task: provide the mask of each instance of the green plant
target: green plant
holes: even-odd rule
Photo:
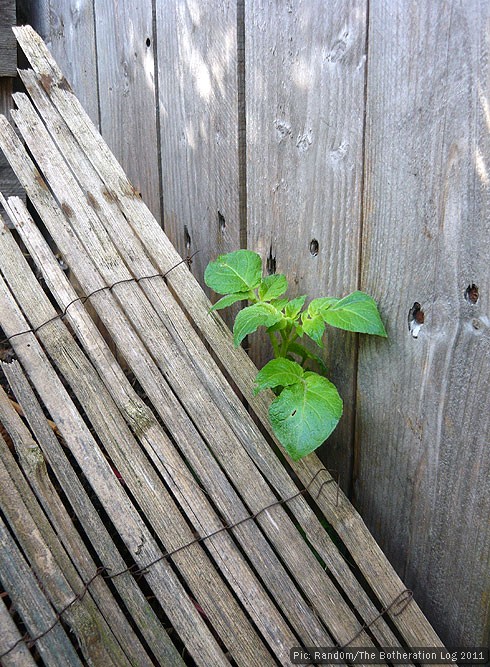
[[[255,393],[270,387],[277,396],[270,406],[269,417],[274,432],[294,461],[302,458],[317,448],[329,437],[341,418],[343,406],[341,398],[335,386],[323,375],[306,368],[306,364],[316,364],[324,375],[326,370],[323,360],[297,341],[307,335],[321,348],[326,324],[349,331],[387,336],[375,302],[368,294],[357,291],[341,299],[329,297],[312,299],[305,309],[306,295],[289,300],[283,297],[288,288],[286,276],[279,274],[262,276],[262,260],[258,254],[248,250],[239,250],[219,257],[207,266],[204,278],[207,286],[223,296],[210,310],[222,309],[245,299],[252,304],[240,310],[234,322],[233,333],[235,346],[240,345],[244,338],[262,326],[266,327],[276,357],[267,363],[257,374]]]

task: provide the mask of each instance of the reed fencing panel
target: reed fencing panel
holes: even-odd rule
[[[332,380],[339,385],[345,404],[344,421],[320,454],[330,469],[335,469],[372,532],[447,645],[488,644],[490,628],[490,459],[489,448],[490,312],[489,133],[490,129],[489,4],[481,0],[407,3],[401,0],[291,0],[155,1],[148,3],[48,0],[45,15],[33,18],[78,96],[134,184],[182,256],[198,251],[191,268],[202,285],[205,265],[218,254],[245,246],[260,252],[269,271],[286,272],[294,294],[340,296],[359,287],[377,298],[389,335],[388,342],[344,334],[332,336],[325,353]],[[251,341],[251,356],[259,365],[271,355],[264,338]]]

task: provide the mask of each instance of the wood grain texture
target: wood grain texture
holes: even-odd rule
[[[9,164],[2,151],[0,149],[0,191],[7,197],[13,195],[19,196],[25,198],[24,191]],[[0,78],[0,114],[10,117],[10,110],[14,108],[14,104],[12,99],[13,85],[14,79],[10,77]],[[0,204],[0,206],[0,213],[4,210]]]
[[[92,120],[99,128],[99,90],[97,76],[97,63],[94,6],[93,0],[46,0],[45,16],[34,15],[36,22],[44,25],[48,33],[45,38],[48,47],[56,60],[64,63],[64,74]]]
[[[60,429],[67,444],[75,456],[84,473],[90,477],[92,486],[135,560],[143,566],[160,558],[162,553],[155,540],[125,493],[105,458],[60,382],[34,337],[30,343],[23,336],[24,342],[16,346],[23,364],[38,390],[42,387],[42,400],[56,422],[66,428],[66,432]],[[147,570],[146,577],[155,595],[165,609],[173,625],[189,645],[202,665],[211,664],[225,665],[226,661],[221,650],[204,624],[182,585],[165,560],[161,560]],[[27,323],[11,298],[4,283],[0,280],[0,292],[2,323],[8,320],[12,327],[20,327],[25,331]],[[8,326],[3,328],[9,336]],[[99,474],[99,484],[96,479]]]
[[[76,513],[87,536],[102,561],[115,572],[123,571],[126,566],[99,514],[70,464],[59,441],[54,435],[44,415],[41,407],[18,361],[8,364],[3,364],[2,368],[15,395],[22,403],[30,427],[37,441],[43,444],[43,454],[53,473],[62,487],[71,507]],[[116,577],[112,582],[152,652],[162,664],[174,667],[183,667],[183,662],[170,640],[167,633],[163,631],[159,620],[135,581],[128,577]],[[54,511],[59,515],[63,508],[62,504],[58,501],[58,507]],[[98,580],[91,585],[92,590],[99,588]],[[116,617],[113,609],[111,621],[112,628]],[[69,539],[66,530],[58,533]],[[84,558],[79,550],[76,555],[79,559]],[[93,567],[85,580],[93,576]],[[45,500],[52,503],[52,499]]]
[[[4,493],[2,499],[2,509],[35,575],[55,609],[64,609],[83,590],[83,583],[75,566],[40,506],[21,470],[2,440],[0,440],[0,477],[3,489],[9,489],[9,493]],[[125,667],[130,667],[131,663],[122,650],[97,606],[91,591],[81,599],[80,604],[68,607],[63,618],[76,634],[85,659],[89,662]],[[35,475],[37,469],[45,464],[39,449],[32,445],[31,435],[11,405],[5,391],[0,389],[0,419],[7,429],[22,460],[22,468],[28,475]]]
[[[360,352],[357,436],[358,440],[357,496],[359,509],[379,542],[444,640],[454,645],[485,645],[489,640],[490,562],[490,459],[488,447],[490,355],[489,278],[490,80],[488,28],[490,13],[488,2],[409,3],[388,1],[371,3],[369,45],[362,287],[380,297],[382,313],[388,324],[389,344],[370,341]],[[418,338],[410,336],[406,319],[414,302],[419,302],[426,318]],[[465,289],[474,283],[480,289],[477,304],[465,299]]]
[[[156,2],[160,118],[162,149],[162,183],[164,195],[164,225],[166,233],[182,256],[200,250],[193,261],[192,271],[202,285],[206,264],[222,253],[238,249],[240,244],[237,55],[237,9],[235,0],[199,2],[186,1],[180,2]],[[224,314],[230,323],[234,308]]]
[[[366,2],[362,0],[343,0],[330,3],[308,1],[272,3],[261,0],[246,0],[245,17],[248,247],[262,255],[265,267],[288,276],[291,296],[343,296],[357,288],[359,257],[359,234],[362,170],[366,22]],[[339,471],[343,485],[347,489],[350,475],[355,366],[355,335],[329,330],[325,355],[331,378],[337,385],[344,400],[344,415],[340,425],[321,452],[327,464]],[[273,356],[266,336],[251,336],[251,356],[259,367]]]
[[[16,24],[16,0],[0,0],[0,77],[15,77],[17,65],[17,50],[16,41],[11,28]]]
[[[275,497],[246,452],[232,426],[225,418],[226,406],[220,405],[225,397],[220,393],[217,405],[205,382],[208,374],[200,375],[196,360],[203,357],[191,353],[186,335],[175,335],[176,324],[169,314],[177,315],[152,286],[129,284],[117,285],[114,291],[130,322],[121,327],[108,315],[107,307],[97,309],[112,336],[124,335],[117,343],[128,362],[142,343],[130,341],[129,336],[135,337],[129,323],[137,330],[145,347],[139,364],[129,364],[144,387],[146,381],[139,373],[148,351],[161,371],[160,384],[164,387],[167,380],[186,412],[193,415],[193,420],[206,442],[209,452],[203,449],[202,456],[213,462],[211,451],[254,513],[274,502]],[[100,272],[99,281],[107,285],[129,278],[128,266],[136,274],[148,275],[148,271],[138,269],[147,259],[129,233],[126,221],[107,214],[103,209],[103,196],[99,203],[93,194],[88,202],[73,177],[66,173],[56,149],[24,95],[15,95],[18,111],[14,114],[16,122],[66,214],[72,219],[77,235]],[[258,522],[296,579],[301,580],[304,593],[309,596],[316,610],[337,641],[365,646],[371,643],[340,595],[282,508],[275,508],[270,519],[266,515],[258,517]],[[151,481],[151,489],[157,490],[158,482],[136,454],[136,446],[131,447],[132,466],[128,469],[125,457],[119,451],[120,443],[129,440],[128,432],[116,435],[122,425],[116,426],[116,410],[110,410],[111,419],[106,415],[101,421],[90,405],[85,405],[81,376],[74,382],[75,368],[69,368],[57,354],[56,345],[54,349],[39,334],[77,395],[115,464],[169,552],[192,539],[188,537],[162,487],[150,500],[148,488],[141,496],[144,485],[138,478],[137,468],[144,470],[144,478]],[[247,664],[269,664],[265,650],[246,624],[245,619],[212,571],[199,549],[189,547],[172,557],[208,616],[232,653],[238,653],[237,661]],[[94,290],[86,281],[94,281],[92,262],[82,252],[72,266],[86,293]],[[38,304],[35,311],[41,322],[49,318]],[[88,374],[88,367],[79,358],[74,366]],[[50,223],[45,222],[56,239],[63,233],[61,228],[53,232]],[[27,296],[27,283],[15,287]],[[98,384],[94,376],[86,381],[94,389]],[[9,271],[10,280],[23,272]],[[206,574],[205,580],[196,579],[198,571]],[[90,181],[83,176],[84,184],[91,192]],[[99,398],[105,393],[99,386],[95,392]],[[63,347],[70,347],[69,341],[63,336]],[[101,402],[108,406],[111,400],[106,396]],[[108,431],[104,427],[109,421],[114,422]],[[38,198],[32,198],[40,213]],[[219,608],[226,603],[227,615]],[[161,522],[166,515],[165,530]],[[84,167],[79,163],[81,178]],[[175,522],[176,534],[170,527]],[[171,392],[165,402],[172,401]],[[63,150],[66,159],[71,157]],[[178,402],[173,411],[179,410]]]
[[[401,574],[448,643],[485,643],[488,638],[488,459],[484,439],[488,430],[485,389],[488,379],[488,130],[489,126],[487,8],[481,3],[407,3],[371,2],[367,94],[366,177],[361,287],[381,300],[382,317],[388,322],[390,342],[362,340],[358,398],[357,490],[360,509]],[[337,168],[331,179],[322,180],[329,149],[326,137],[315,157],[316,170],[304,160],[317,149],[314,138],[302,157],[296,144],[298,135],[263,142],[281,147],[263,175],[281,167],[292,189],[302,182],[304,192],[328,190],[331,201],[321,194],[322,210],[340,210],[351,200],[359,220],[358,162]],[[310,492],[343,540],[383,604],[387,606],[402,586],[360,519],[341,494],[338,507],[334,485],[322,486],[317,482]],[[255,411],[265,420],[270,396],[252,397],[253,365],[237,350],[233,350],[220,319],[207,313],[208,303],[184,266],[168,275],[170,284],[237,381]],[[85,148],[118,198],[118,204],[143,241],[147,255],[163,271],[179,260],[165,235],[154,229],[143,203],[127,192],[123,173],[115,167],[101,145]],[[249,154],[249,229],[261,243],[259,218],[254,232],[252,212],[273,203],[278,236],[282,236],[281,218],[291,239],[288,259],[281,267],[281,253],[276,252],[277,270],[288,272],[301,241],[294,216],[301,219],[302,208],[316,215],[317,199],[273,193],[251,199],[260,189],[254,151],[266,152],[256,139]],[[356,43],[328,60],[309,57],[324,68],[338,68],[342,83],[329,78],[329,89],[299,88],[288,102],[297,119],[329,104],[338,85],[335,133],[354,126],[345,120],[353,105],[341,106],[353,84],[348,58],[359,49]],[[342,238],[321,240],[318,257],[306,257],[324,268],[305,278],[299,261],[292,275],[316,289],[328,270],[323,266],[332,260],[330,281],[351,261],[343,251],[359,260],[359,247],[341,246],[344,232],[349,240],[358,227],[332,226]],[[249,3],[263,12],[248,14],[252,30],[266,33],[247,37],[249,65],[265,71],[264,99],[273,96],[273,83],[286,98],[286,64],[278,63],[276,76],[269,73],[271,57],[265,66],[252,44],[265,44],[274,27],[269,8]],[[264,449],[258,448],[242,415],[233,426],[276,490],[289,490],[282,469]],[[438,641],[416,606],[411,604],[401,616],[391,619],[414,646]],[[291,3],[277,41],[285,58],[290,54],[283,41],[296,40],[296,50],[309,49],[297,18],[303,5]],[[422,304],[426,321],[417,340],[408,335],[407,312],[416,300]],[[260,76],[248,73],[248,141],[254,139],[252,120],[263,112],[258,100],[249,96],[252,82],[259,89]],[[327,551],[321,536],[302,509],[295,514],[322,558]],[[294,466],[305,485],[321,467],[316,456]],[[479,301],[474,305],[464,299],[465,288],[473,283],[479,285]],[[74,127],[81,129],[81,140],[93,138],[83,119],[73,113]],[[328,27],[341,18],[344,2],[337,13],[314,22]],[[53,89],[57,104],[69,103],[66,91]],[[195,22],[194,31],[201,31],[200,43],[206,44],[201,32],[212,29]],[[193,197],[193,215],[198,217],[200,197]],[[328,291],[343,294],[344,281]],[[335,51],[330,32],[326,51]],[[334,249],[323,258],[322,247],[330,245]],[[355,289],[356,271],[347,274]],[[344,205],[339,191],[346,190]]]
[[[135,392],[111,355],[82,305],[78,304],[70,308],[70,321],[85,349],[90,353],[95,365],[121,412],[126,415],[148,456],[174,494],[178,498],[190,521],[194,523],[200,534],[212,534],[222,526],[221,519],[213,511],[201,490],[151,412]],[[289,619],[305,642],[326,642],[328,638],[303,600],[255,524],[245,522],[233,532],[271,592],[274,602]],[[269,602],[255,579],[243,565],[243,561],[228,535],[222,533],[208,543],[219,560],[226,555],[226,567],[254,601],[250,611],[266,637],[271,633],[277,652],[281,634],[283,635],[284,659],[288,654],[288,645],[297,640],[284,629],[282,620],[273,605]],[[22,237],[36,263],[43,265],[43,273],[61,307],[73,301],[73,290],[31,221],[11,199],[20,215]],[[230,524],[247,515],[239,497],[229,488],[227,494],[228,506],[221,504],[221,513]],[[192,426],[171,406],[182,431],[177,433],[173,424],[172,431],[179,441],[191,435]],[[130,415],[138,414],[140,422],[144,420],[146,425],[143,435]],[[193,468],[204,479],[201,469]]]
[[[199,327],[223,364],[235,379],[247,400],[272,435],[267,419],[267,413],[271,398],[269,394],[253,395],[253,384],[256,368],[242,349],[233,347],[230,332],[216,313],[209,315],[209,302],[197,282],[183,265],[175,266],[179,256],[160,227],[156,225],[143,201],[133,195],[123,171],[73,95],[54,85],[49,90],[51,99],[68,123],[72,132],[119,205],[144,245],[146,252],[162,272],[174,266],[167,279],[183,304],[188,314]],[[315,502],[342,539],[383,606],[388,608],[395,598],[403,592],[404,586],[387,561],[360,518],[343,494],[327,481],[332,480],[314,454],[297,463],[289,462],[303,484],[310,488],[310,501]],[[294,493],[295,485],[267,443],[262,443],[248,431],[243,443],[251,457],[267,477],[272,486],[281,494]],[[390,618],[410,646],[438,646],[440,641],[413,601],[401,614],[391,614]],[[338,577],[340,567],[336,565],[334,570],[324,530],[319,531],[312,516],[304,511],[308,506],[299,497],[290,505],[312,545]],[[62,81],[61,73],[53,61],[48,59],[42,43],[27,29],[16,31],[39,77],[51,76],[56,83]],[[11,132],[4,136],[10,154],[17,161],[21,156],[14,140],[15,135]],[[30,187],[31,196],[40,203],[46,196],[33,173],[34,191]],[[24,159],[18,161],[17,167],[21,173],[30,173]],[[243,429],[247,421],[242,418],[231,420],[237,429]],[[212,379],[214,371],[207,365],[203,369],[208,377]],[[45,220],[50,220],[50,207],[46,201]],[[142,383],[152,375],[145,370],[141,377]],[[239,413],[243,406],[234,403],[230,406]],[[166,400],[156,401],[152,399],[156,406],[165,406]],[[69,251],[74,249],[73,239],[68,245]],[[146,382],[144,386],[148,395],[152,395]],[[53,234],[60,240],[60,228]],[[185,452],[190,458],[194,447]],[[231,399],[230,395],[227,401],[221,401],[225,407]],[[188,335],[187,344],[194,340]],[[203,354],[201,364],[207,359]]]
[[[62,546],[70,558],[70,562],[60,562],[63,572],[70,577],[72,587],[76,581],[76,590],[81,590],[83,582],[91,580],[97,568],[77,530],[55,487],[50,480],[45,458],[40,447],[33,439],[30,432],[2,391],[0,391],[0,418],[13,441],[20,466],[42,508],[61,543],[55,548],[63,555]],[[114,662],[118,665],[137,664],[141,661],[150,659],[141,643],[129,624],[102,577],[97,577],[90,586],[90,597],[100,610],[101,618],[93,614],[92,626],[97,622],[106,641]],[[26,503],[47,545],[53,542],[52,530],[31,494],[23,493],[27,498]],[[54,438],[53,433],[49,433],[48,438]],[[32,410],[32,400],[28,408]],[[73,569],[73,564],[76,568],[77,576]]]
[[[9,649],[16,644],[15,648],[2,658],[3,665],[6,667],[35,667],[35,661],[26,645],[22,640],[22,635],[12,619],[10,611],[3,602],[0,605],[0,654],[4,654]]]
[[[41,633],[55,621],[56,616],[47,594],[43,590],[29,564],[25,559],[8,527],[0,516],[0,568],[2,572],[3,584],[16,609],[21,616],[30,636],[34,637]],[[43,637],[35,644],[42,659],[55,667],[83,667],[64,629],[60,624],[56,624],[49,638]],[[4,441],[0,438],[0,446],[8,451]],[[0,463],[0,470],[4,465]]]
[[[101,132],[114,153],[123,166],[134,186],[141,195],[156,218],[160,220],[161,201],[158,156],[158,143],[156,113],[156,97],[154,63],[155,59],[155,45],[153,33],[152,2],[136,3],[127,0],[94,0],[96,46]]]

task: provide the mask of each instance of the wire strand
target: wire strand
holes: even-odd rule
[[[81,296],[74,299],[65,306],[62,312],[47,320],[36,327],[19,332],[0,340],[0,345],[10,342],[13,338],[30,333],[36,334],[42,328],[54,321],[62,320],[66,317],[68,309],[75,303],[85,303],[94,295],[104,291],[111,290],[118,285],[132,282],[136,283],[158,277],[165,278],[172,270],[185,263],[190,266],[192,259],[199,251],[198,249],[191,255],[183,259],[169,269],[164,273],[158,273],[137,277],[122,279],[107,286],[100,287],[86,295]]]
[[[198,537],[191,541],[178,547],[141,567],[134,564],[115,573],[111,573],[111,567],[99,566],[93,576],[83,584],[82,590],[64,607],[56,613],[55,619],[51,625],[35,637],[31,638],[26,634],[18,640],[4,652],[0,654],[0,660],[13,651],[17,646],[23,642],[30,648],[40,639],[49,633],[62,619],[63,614],[77,602],[81,600],[97,577],[101,576],[105,579],[113,579],[124,574],[130,574],[137,578],[145,575],[151,567],[162,561],[167,560],[179,552],[204,541],[212,538],[225,531],[230,531],[247,521],[255,520],[259,515],[275,507],[281,506],[307,493],[322,471],[330,474],[328,470],[322,467],[315,474],[307,485],[296,493],[284,499],[280,499],[237,521],[232,524],[226,525],[206,535]],[[396,616],[400,615],[412,599],[413,595],[409,589],[404,589],[385,607],[370,621],[363,624],[355,635],[338,649],[345,648],[358,638],[361,634],[398,605],[401,605],[399,609],[391,615]],[[331,477],[322,482],[317,493],[317,499],[325,484],[337,482]]]

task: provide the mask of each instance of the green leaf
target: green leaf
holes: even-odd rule
[[[216,302],[212,307],[209,312],[222,309],[227,307],[239,301],[247,300],[251,297],[251,292],[239,292],[241,293],[230,294],[223,297]]]
[[[269,417],[274,432],[293,460],[298,460],[318,448],[330,435],[338,423],[342,414],[342,401],[334,385],[325,378],[315,373],[307,372],[296,383],[283,389],[281,393],[272,403],[269,410]]]
[[[270,304],[266,303],[257,303],[240,310],[236,317],[233,330],[235,346],[238,346],[247,335],[256,331],[259,326],[270,327],[283,318],[283,314]]]
[[[329,297],[323,297],[321,298],[317,298],[312,300],[309,305],[307,311],[310,316],[313,317],[323,312],[339,301],[339,298]]]
[[[317,345],[322,346],[322,339],[325,329],[325,323],[320,315],[316,315],[313,317],[302,317],[302,326],[303,332],[313,340]]]
[[[262,272],[262,262],[260,257],[257,253],[247,250],[239,250],[224,255],[220,255],[215,261],[209,263],[205,271],[204,278],[206,285],[219,294],[229,294],[248,291],[256,288],[260,284]]]
[[[321,315],[326,323],[341,329],[363,333],[373,334],[386,337],[387,335],[379,314],[377,306],[373,298],[367,294],[360,291],[356,291],[335,303],[325,310],[322,310]]]
[[[274,299],[270,301],[271,304],[275,306],[278,310],[282,310],[289,301],[286,297],[285,299]]]
[[[297,317],[301,310],[303,306],[306,299],[306,295],[302,295],[304,296],[297,297],[293,299],[287,303],[284,309],[285,315],[293,319]]]
[[[297,382],[303,376],[304,372],[301,366],[297,363],[284,358],[279,358],[269,361],[258,373],[255,382],[254,394],[267,388],[273,388],[279,386],[288,386]]]
[[[270,301],[280,296],[285,293],[288,287],[288,284],[286,276],[282,274],[273,274],[263,278],[259,286],[258,291],[259,299],[262,301]]]

